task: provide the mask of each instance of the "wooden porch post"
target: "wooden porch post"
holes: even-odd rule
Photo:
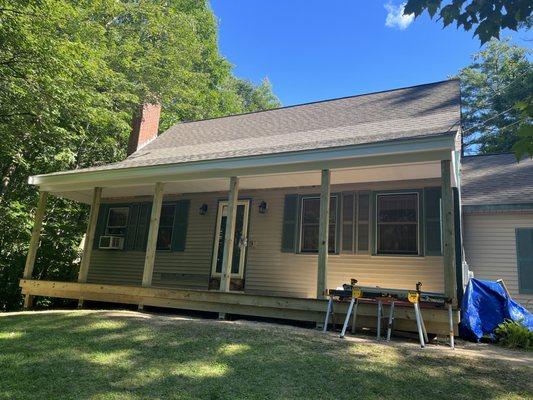
[[[328,254],[329,232],[330,204],[330,183],[331,173],[329,169],[322,170],[321,179],[320,209],[319,230],[319,244],[318,248],[319,252],[318,259],[317,284],[317,299],[325,298],[327,287],[327,270]]]
[[[230,279],[232,266],[234,241],[238,195],[239,189],[239,181],[238,177],[231,177],[229,190],[227,212],[225,236],[225,242],[223,256],[220,286],[220,291],[228,292],[230,288]]]
[[[147,245],[143,275],[142,284],[143,287],[149,287],[151,286],[155,260],[160,217],[161,212],[164,188],[164,183],[158,182],[155,186],[151,213],[149,230],[148,234]],[[140,307],[142,310],[142,305]]]
[[[441,160],[441,173],[442,213],[442,232],[441,230],[443,250],[442,248],[443,260],[445,293],[455,305],[457,301],[456,284],[455,257],[454,224],[454,217],[453,196],[451,184],[451,164],[450,160]]]
[[[93,191],[93,195],[85,238],[83,252],[78,277],[78,283],[84,283],[87,281],[88,271],[94,242],[94,238],[98,217],[100,207],[102,188],[100,187],[95,187]]]
[[[32,277],[38,246],[39,246],[40,236],[46,205],[48,194],[46,191],[41,191],[39,197],[38,205],[36,210],[33,228],[30,243],[23,274],[23,279],[32,279]],[[30,308],[32,304],[33,296],[26,294],[24,300],[24,309]]]

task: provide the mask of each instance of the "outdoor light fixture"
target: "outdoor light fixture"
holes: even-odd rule
[[[258,207],[259,209],[259,213],[261,214],[265,214],[267,210],[267,203],[265,201],[261,201],[261,202]]]
[[[208,206],[208,205],[204,203],[204,204],[201,205],[199,209],[199,214],[201,215],[205,215],[207,214]]]

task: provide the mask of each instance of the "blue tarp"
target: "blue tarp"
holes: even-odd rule
[[[500,284],[496,282],[475,279],[471,278],[469,282],[462,300],[461,309],[461,322],[459,328],[460,336],[469,340],[478,341],[485,335],[491,336],[495,328],[506,319],[510,319],[516,321],[520,321],[531,331],[533,331],[533,315],[509,296]]]

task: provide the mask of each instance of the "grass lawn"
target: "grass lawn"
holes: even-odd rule
[[[453,350],[435,346],[420,351],[414,343],[378,344],[370,340],[340,340],[334,335],[325,335],[313,330],[265,323],[233,322],[122,312],[70,311],[72,312],[0,314],[0,399],[235,399],[287,399],[294,398],[317,399],[505,399],[533,398],[531,359],[529,355],[496,349],[492,346],[484,346],[484,350]]]

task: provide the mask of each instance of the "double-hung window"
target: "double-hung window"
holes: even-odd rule
[[[171,250],[172,246],[172,241],[174,221],[175,216],[176,212],[176,204],[163,204],[161,209],[161,213],[158,233],[157,244],[157,250]]]
[[[303,253],[314,253],[318,252],[319,236],[320,206],[320,197],[303,197],[301,200],[301,207],[300,230],[301,234],[300,239],[300,251]],[[329,230],[328,251],[335,254],[336,248],[337,206],[337,197],[333,195],[330,199],[329,210],[330,214],[329,219]]]
[[[105,235],[117,235],[124,236],[126,233],[128,221],[129,211],[129,207],[110,207],[109,210],[107,222],[105,230]]]
[[[399,194],[378,194],[376,198],[376,214],[377,218],[376,225],[376,254],[419,255],[419,198],[418,193],[401,193]]]

